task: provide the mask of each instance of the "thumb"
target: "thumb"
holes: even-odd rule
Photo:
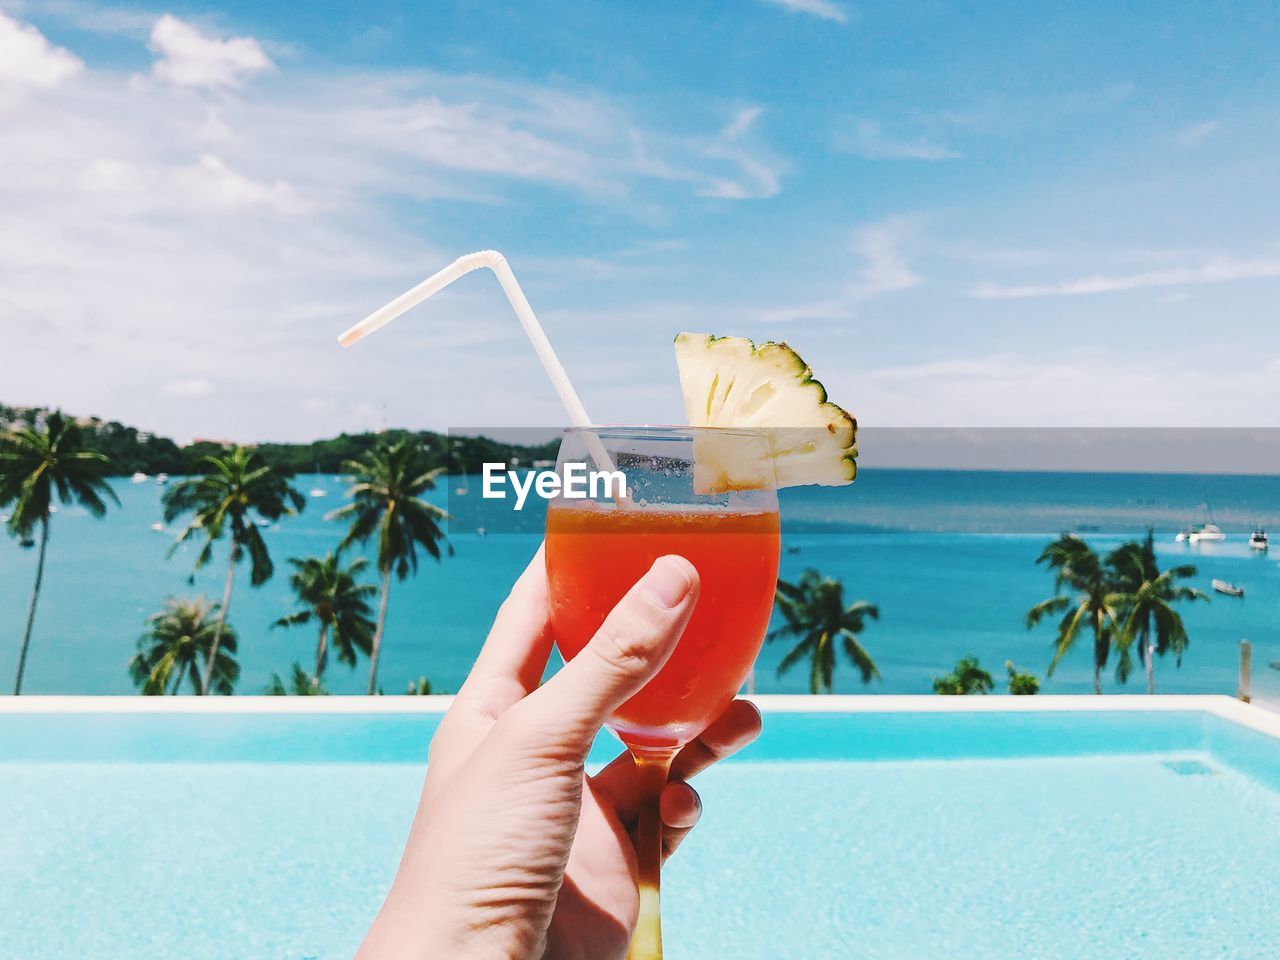
[[[670,555],[659,558],[613,609],[588,645],[549,681],[525,699],[521,706],[521,724],[544,735],[551,730],[555,741],[585,752],[608,716],[652,678],[666,662],[684,630],[698,598],[699,581],[696,569],[683,557]]]

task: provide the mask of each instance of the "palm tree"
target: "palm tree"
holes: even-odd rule
[[[1040,685],[1039,680],[1034,674],[1019,672],[1011,660],[1007,660],[1005,664],[1009,679],[1008,684],[1010,695],[1035,695],[1039,693]]]
[[[815,570],[809,569],[803,572],[797,585],[779,580],[777,587],[777,605],[784,618],[784,625],[768,635],[769,641],[785,636],[799,638],[799,642],[783,659],[776,670],[779,676],[805,658],[810,660],[810,692],[816,694],[831,691],[838,642],[850,664],[858,671],[863,685],[881,676],[869,654],[857,640],[868,618],[879,620],[879,608],[863,600],[845,606],[842,582],[822,576]]]
[[[972,655],[959,659],[951,673],[937,678],[933,682],[934,694],[947,695],[987,695],[994,687],[994,680],[991,674],[980,667],[978,659]]]
[[[1195,577],[1198,569],[1193,565],[1179,565],[1164,571],[1159,569],[1154,546],[1154,532],[1149,528],[1144,541],[1125,543],[1108,555],[1107,562],[1112,571],[1117,590],[1122,594],[1119,641],[1120,658],[1117,667],[1117,679],[1125,683],[1132,667],[1129,650],[1133,640],[1138,639],[1147,678],[1147,693],[1155,693],[1154,654],[1174,653],[1179,668],[1189,640],[1182,618],[1173,607],[1176,602],[1210,600],[1202,591],[1177,582]]]
[[[314,671],[311,675],[315,684],[321,683],[331,647],[336,652],[339,662],[355,667],[358,653],[370,654],[375,623],[369,599],[377,590],[373,585],[359,582],[358,575],[369,563],[361,557],[344,567],[336,553],[330,552],[323,557],[290,558],[288,562],[295,568],[289,582],[302,609],[292,615],[279,619],[273,626],[304,625],[315,619],[319,626]]]
[[[390,445],[383,444],[356,460],[348,460],[343,467],[351,481],[348,493],[352,502],[329,514],[329,519],[350,520],[350,528],[338,550],[342,550],[355,543],[364,543],[376,536],[376,566],[381,578],[379,609],[371,647],[368,692],[372,696],[377,690],[377,674],[388,608],[392,573],[402,581],[417,570],[419,546],[439,562],[445,534],[440,525],[448,516],[444,510],[420,498],[433,488],[444,468],[431,469],[426,454],[417,438],[407,437]]]
[[[183,544],[198,536],[204,538],[204,544],[196,559],[195,570],[201,569],[211,560],[214,543],[226,536],[230,539],[227,573],[213,638],[208,653],[200,684],[200,693],[207,695],[232,597],[236,565],[246,553],[250,560],[250,583],[257,587],[270,579],[275,570],[256,520],[274,521],[303,510],[306,498],[290,484],[288,475],[264,463],[256,453],[238,446],[223,455],[205,457],[200,462],[203,473],[185,479],[169,488],[164,495],[164,518],[167,523],[189,512],[193,517],[170,549],[170,556]]]
[[[273,673],[271,682],[264,691],[265,695],[276,696],[328,696],[328,692],[317,679],[311,676],[307,672],[299,663],[295,662],[292,666],[288,685],[277,673]]]
[[[37,525],[40,531],[36,574],[20,649],[13,694],[20,695],[43,580],[54,496],[64,505],[79,503],[96,519],[105,515],[107,499],[119,506],[119,501],[103,475],[108,462],[106,456],[90,448],[83,432],[75,422],[57,410],[46,417],[42,428],[32,425],[0,433],[0,507],[12,509],[7,524],[8,532],[26,545],[30,545]]]
[[[1027,628],[1033,628],[1045,617],[1062,613],[1054,643],[1054,655],[1046,673],[1052,676],[1058,664],[1074,645],[1086,626],[1092,630],[1094,639],[1094,693],[1102,694],[1101,675],[1108,659],[1117,624],[1117,607],[1122,598],[1101,559],[1083,540],[1073,534],[1064,533],[1045,547],[1036,562],[1046,564],[1055,574],[1055,595],[1032,607],[1026,615]]]
[[[234,628],[221,617],[218,607],[202,596],[191,599],[168,598],[163,609],[148,618],[148,632],[138,639],[138,651],[129,663],[129,672],[135,686],[145,695],[178,694],[185,680],[196,695],[205,692],[205,684],[200,673],[212,655],[214,660],[211,688],[216,694],[231,695],[241,670],[235,658],[238,642]]]

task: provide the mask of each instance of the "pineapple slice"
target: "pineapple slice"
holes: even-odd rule
[[[856,420],[840,407],[827,401],[826,391],[805,362],[785,343],[766,342],[758,346],[744,338],[681,333],[674,340],[686,412],[690,425],[767,431],[769,454],[765,460],[764,446],[734,442],[733,437],[700,436],[695,443],[695,486],[702,492],[810,485],[838,486],[852,482],[856,474]]]

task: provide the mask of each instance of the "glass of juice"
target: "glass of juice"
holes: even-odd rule
[[[616,712],[608,723],[632,752],[644,796],[635,838],[640,879],[640,915],[629,960],[657,960],[661,955],[658,901],[661,830],[658,802],[676,752],[704,729],[729,705],[750,671],[764,639],[774,600],[780,547],[780,528],[768,433],[762,431],[686,427],[571,427],[563,436],[557,468],[564,479],[569,465],[583,465],[589,482],[578,482],[586,495],[569,497],[567,482],[547,509],[546,560],[550,588],[552,628],[557,646],[567,660],[577,655],[592,638],[610,611],[659,556],[680,554],[698,569],[700,598],[679,642],[660,672]],[[717,463],[746,464],[747,489],[728,489]],[[616,471],[625,475],[625,490],[601,475]]]

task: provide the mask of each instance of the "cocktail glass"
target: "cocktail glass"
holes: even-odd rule
[[[546,563],[550,586],[552,627],[557,647],[567,660],[577,655],[595,634],[609,612],[658,557],[680,554],[698,569],[700,597],[678,645],[658,674],[616,711],[609,723],[633,755],[642,794],[636,837],[641,909],[628,960],[660,960],[659,882],[662,842],[658,802],[677,751],[700,733],[728,706],[750,672],[766,632],[776,588],[780,542],[778,503],[772,479],[769,439],[765,432],[707,427],[573,427],[564,433],[557,467],[563,478],[567,464],[584,464],[587,471],[622,471],[628,484],[624,495],[600,482],[582,500],[560,496],[548,505],[546,535]],[[701,463],[710,452],[718,462],[751,463],[753,489],[710,492]]]

